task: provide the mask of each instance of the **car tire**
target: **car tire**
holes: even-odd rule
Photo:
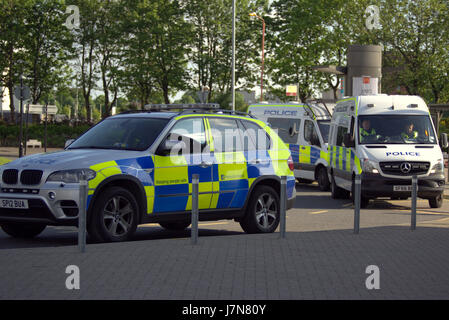
[[[443,198],[442,194],[438,195],[438,196],[428,199],[429,202],[429,206],[432,208],[441,208],[443,204]]]
[[[337,186],[333,175],[331,175],[331,195],[332,199],[348,199],[350,196],[350,192],[344,189]]]
[[[250,197],[248,206],[244,217],[240,222],[242,229],[247,233],[271,233],[275,231],[279,223],[280,214],[280,202],[278,193],[271,187],[263,185],[255,188]]]
[[[319,185],[319,189],[322,191],[329,191],[330,187],[330,183],[327,172],[326,168],[322,167],[320,167],[317,173],[317,180]]]
[[[137,228],[137,223],[139,215],[139,206],[133,194],[127,190],[121,187],[110,187],[103,191],[95,201],[92,211],[92,218],[88,229],[89,235],[94,242],[117,242],[129,240]]]
[[[190,221],[186,222],[160,222],[159,225],[163,228],[167,230],[176,231],[181,231],[186,229],[191,223]]]
[[[32,238],[38,235],[46,228],[46,224],[32,224],[12,223],[2,223],[1,226],[4,232],[11,236],[15,238]]]

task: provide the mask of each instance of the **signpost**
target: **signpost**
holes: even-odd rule
[[[20,123],[19,144],[19,158],[23,156],[23,102],[24,100],[28,100],[30,97],[30,89],[28,86],[24,86],[23,83],[23,78],[21,74],[20,76],[20,85],[19,87],[15,87],[14,93],[16,97],[16,98],[20,100]]]

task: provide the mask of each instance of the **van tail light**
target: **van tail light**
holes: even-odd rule
[[[294,171],[294,164],[291,156],[290,156],[287,161],[289,169],[292,171]]]

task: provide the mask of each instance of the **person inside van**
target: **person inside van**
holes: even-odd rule
[[[412,122],[408,122],[410,123],[407,123],[404,129],[404,132],[401,133],[401,137],[406,140],[412,139],[416,139],[418,136],[418,131],[414,130],[414,125]]]
[[[370,120],[366,119],[365,118],[362,122],[362,126],[359,130],[360,137],[359,138],[360,142],[362,142],[371,136],[376,136],[376,132],[374,128],[371,128],[371,125]]]

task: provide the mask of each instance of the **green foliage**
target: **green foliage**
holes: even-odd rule
[[[55,124],[48,124],[47,129],[47,139],[48,147],[59,148],[63,148],[66,140],[71,139],[75,139],[91,127],[88,125],[71,126]],[[19,138],[20,127],[15,125],[0,125],[0,145],[6,147],[15,147],[19,145],[18,136]],[[45,135],[45,127],[42,123],[38,125],[30,125],[28,128],[28,139],[35,139],[40,140],[43,144]]]

